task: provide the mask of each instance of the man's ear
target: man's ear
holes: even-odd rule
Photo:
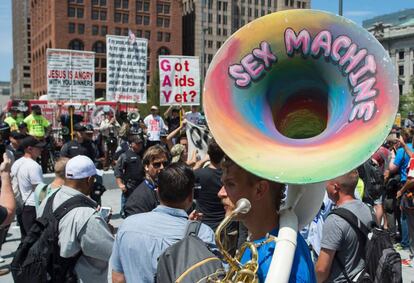
[[[268,181],[264,180],[261,180],[256,184],[255,189],[255,198],[258,200],[262,199],[262,198],[267,196],[267,194],[270,188],[270,185]]]

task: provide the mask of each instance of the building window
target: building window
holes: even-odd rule
[[[259,10],[255,9],[255,13],[254,14],[257,19],[258,16],[258,11]]]
[[[218,1],[217,4],[217,10],[221,10],[221,5],[222,5],[221,1]]]
[[[400,60],[404,59],[404,51],[399,51],[398,55]]]
[[[99,31],[99,27],[95,25],[93,25],[92,28],[92,35],[98,35]]]
[[[68,17],[75,17],[76,15],[76,9],[72,7],[68,7]]]
[[[221,42],[219,41],[216,42],[217,49],[219,49],[221,46]]]
[[[285,0],[285,6],[288,6],[289,4],[289,0]]]
[[[402,95],[403,93],[403,85],[400,84],[399,87],[399,95]]]
[[[170,12],[170,4],[161,3],[157,3],[157,13],[160,14],[169,14]]]
[[[106,59],[105,58],[101,58],[101,68],[106,68]]]
[[[85,29],[85,25],[83,24],[78,24],[78,33],[80,34],[84,34]]]
[[[268,7],[271,7],[272,1],[270,0],[268,0],[268,5],[267,3]]]
[[[143,19],[142,15],[137,15],[136,18],[136,24],[137,24],[141,25],[143,21]]]
[[[208,40],[207,42],[207,46],[208,48],[212,48],[213,46],[213,41],[212,40]]]
[[[302,2],[302,7],[303,9],[306,8],[306,2]]]
[[[129,0],[123,0],[122,3],[122,8],[124,9],[128,9],[129,5]]]
[[[227,7],[228,3],[226,2],[224,2],[223,5],[223,11],[226,12],[227,11]]]
[[[208,9],[212,9],[212,3],[213,1],[212,0],[208,0]]]
[[[121,35],[122,31],[122,29],[117,27],[115,29],[115,35]]]
[[[97,72],[95,72],[95,82],[99,82],[100,74]]]
[[[123,34],[124,36],[128,36],[129,32],[127,28],[124,28],[123,30]]]
[[[98,41],[94,43],[92,47],[92,50],[97,53],[104,53],[106,52],[106,48],[105,43],[101,41]]]
[[[107,26],[102,26],[101,29],[101,36],[106,36],[107,34]]]
[[[162,48],[159,48],[157,53],[159,54],[157,55],[169,55],[171,54],[169,49],[165,47],[161,47]]]
[[[144,12],[149,12],[150,4],[149,2],[145,1],[143,4],[143,8]]]
[[[227,16],[225,15],[223,15],[223,24],[226,25],[227,25]]]
[[[99,0],[92,0],[92,5],[95,6],[99,5]]]
[[[162,32],[157,32],[157,41],[162,41],[163,36]]]
[[[84,14],[84,9],[82,8],[77,8],[77,18],[83,18]]]
[[[227,36],[227,29],[223,28],[223,36]]]
[[[123,14],[122,17],[122,22],[124,23],[128,23],[129,21],[129,14]]]
[[[248,16],[251,17],[252,15],[252,9],[250,8],[248,8]]]
[[[399,72],[399,76],[403,76],[404,74],[404,66],[399,66],[398,68]]]
[[[117,23],[121,22],[121,13],[115,13],[114,17],[114,21]]]
[[[157,27],[162,27],[163,25],[163,18],[157,17]]]
[[[99,81],[103,82],[106,82],[106,73],[101,73],[101,80]]]
[[[70,41],[68,48],[72,50],[84,50],[84,44],[81,40],[77,39],[73,39],[75,40]]]
[[[106,21],[107,17],[107,13],[105,11],[101,11],[100,14],[100,20],[102,21]]]
[[[121,0],[115,0],[114,6],[116,6],[114,7],[118,9],[121,8]]]
[[[293,7],[294,5],[294,0],[290,0],[290,6]]]
[[[164,34],[164,38],[165,42],[170,42],[171,38],[171,34],[167,32],[165,33]]]
[[[145,31],[145,35],[144,35],[146,39],[150,40],[151,36],[151,32],[149,31]]]
[[[92,10],[91,16],[92,20],[98,20],[99,18],[99,11],[97,10]]]
[[[208,23],[212,23],[213,19],[212,21],[213,18],[211,13],[208,13]]]
[[[142,30],[137,30],[136,33],[136,37],[142,37]]]
[[[75,23],[69,23],[69,33],[75,33]]]
[[[149,25],[150,21],[150,17],[148,16],[144,16],[143,21],[144,19],[143,23],[144,21],[144,25]]]

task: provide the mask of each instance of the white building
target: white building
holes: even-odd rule
[[[398,81],[400,94],[405,94],[414,93],[414,9],[408,9],[402,11],[373,18],[363,22],[363,26],[375,36],[388,52],[398,74]]]

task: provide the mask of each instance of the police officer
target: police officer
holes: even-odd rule
[[[139,136],[135,135],[130,137],[130,148],[126,152],[122,153],[118,160],[114,169],[114,173],[116,180],[117,184],[122,191],[121,204],[121,216],[124,216],[124,206],[128,197],[133,191],[143,180],[145,176],[142,161],[140,155],[139,155],[143,148],[143,141]]]
[[[76,124],[74,127],[75,134],[74,139],[68,142],[63,145],[60,154],[63,158],[64,157],[72,158],[78,155],[85,155],[95,162],[98,157],[98,151],[96,145],[92,142],[93,131],[93,127],[90,125],[84,126],[80,124]]]

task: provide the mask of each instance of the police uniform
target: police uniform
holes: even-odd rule
[[[119,158],[114,169],[114,174],[116,178],[121,178],[127,190],[124,197],[128,197],[139,184],[143,181],[144,177],[144,170],[141,158],[138,153],[135,152],[131,149],[129,149],[119,157]]]
[[[64,157],[72,158],[79,155],[85,155],[89,157],[94,162],[97,156],[97,150],[95,145],[91,142],[85,143],[80,143],[76,140],[72,140],[64,144],[61,150],[60,154],[63,158]]]

